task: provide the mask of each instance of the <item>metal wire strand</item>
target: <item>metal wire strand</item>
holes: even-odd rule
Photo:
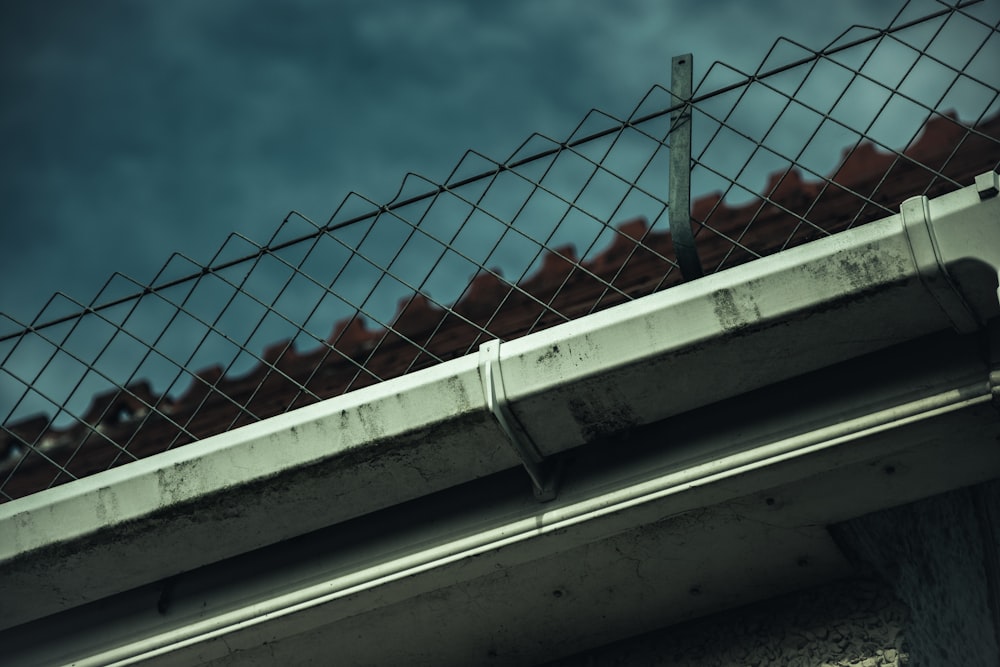
[[[264,244],[232,233],[204,265],[176,252],[148,283],[114,273],[88,304],[57,293],[28,325],[8,317],[0,354],[0,502],[168,449],[468,353],[486,339],[517,337],[662,289],[681,280],[669,233],[661,223],[669,209],[664,155],[669,155],[673,112],[689,107],[696,127],[711,126],[699,137],[689,165],[719,191],[698,201],[700,219],[692,220],[697,244],[712,251],[709,273],[866,222],[896,204],[895,174],[919,174],[918,195],[954,185],[973,152],[975,164],[1000,166],[1000,160],[978,154],[978,145],[1000,147],[995,129],[1000,86],[971,71],[997,35],[1000,22],[962,2],[904,21],[911,2],[904,2],[885,29],[853,26],[820,50],[781,37],[749,73],[718,61],[711,64],[689,100],[675,100],[665,86],[653,84],[625,119],[592,108],[563,140],[533,133],[502,161],[468,150],[442,183],[408,173],[388,204],[349,193],[324,224],[291,210]],[[912,151],[924,129],[947,119],[960,129],[929,165]],[[900,147],[876,130],[900,104],[923,121]],[[959,87],[976,93],[975,122],[960,123],[940,108]],[[936,48],[949,31],[972,26],[984,35],[958,58]],[[870,71],[890,47],[912,59],[891,82]],[[904,85],[930,66],[944,73],[938,93],[911,93]],[[878,99],[863,102],[864,121],[845,120],[842,110],[861,85],[877,92]],[[851,181],[843,167],[874,150],[880,155],[877,172]],[[780,128],[800,116],[816,124],[789,145]],[[812,152],[844,150],[833,173],[813,163]],[[763,193],[746,182],[760,177],[758,163],[779,164]],[[824,146],[828,132],[849,134],[850,145]],[[789,201],[784,194],[804,177],[810,181],[799,198]],[[824,219],[824,209],[833,198],[842,206],[836,220]],[[737,158],[718,159],[734,141],[746,148]],[[829,96],[812,100],[811,87],[821,78]],[[775,100],[766,110],[754,107],[756,95]],[[68,366],[81,375],[51,383]],[[88,398],[94,384],[111,389]],[[791,48],[795,57],[781,63],[778,56]],[[215,367],[200,368],[204,359],[217,359]],[[160,323],[149,332],[149,313]],[[56,416],[30,416],[34,409]]]

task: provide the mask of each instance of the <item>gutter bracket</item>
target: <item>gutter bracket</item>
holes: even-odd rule
[[[988,375],[987,379],[993,405],[996,410],[1000,411],[1000,318],[994,318],[988,322],[985,333],[988,367]]]
[[[931,220],[928,197],[924,196],[916,196],[905,200],[900,208],[904,234],[907,240],[921,281],[951,322],[955,330],[960,333],[971,333],[981,329],[978,319],[949,275],[941,254],[940,248]]]
[[[1000,412],[1000,318],[993,318],[987,323],[986,332],[988,339],[989,361],[989,372],[988,381],[994,407]],[[997,197],[1000,192],[1000,175],[992,171],[978,175],[975,180],[975,184],[980,201],[984,201]],[[1000,622],[999,616],[996,621]]]
[[[543,503],[552,500],[556,497],[556,475],[547,475],[544,469],[545,460],[526,431],[510,410],[500,365],[500,340],[491,340],[480,345],[479,358],[480,375],[487,405],[523,466],[531,479],[536,499]]]

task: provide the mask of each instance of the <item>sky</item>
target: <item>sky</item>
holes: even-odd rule
[[[535,131],[563,141],[593,107],[625,118],[654,84],[669,87],[671,57],[692,52],[696,84],[716,60],[753,71],[779,36],[819,49],[854,25],[884,28],[904,4],[901,0],[840,0],[817,8],[800,0],[615,0],[509,0],[501,3],[472,0],[169,0],[5,0],[0,11],[0,336],[34,320],[55,291],[88,305],[115,271],[148,284],[174,252],[207,263],[233,232],[265,244],[291,209],[324,224],[352,191],[380,204],[393,200],[409,172],[441,183],[469,149],[503,162]],[[18,415],[59,406],[63,398],[20,399],[25,385],[67,385],[81,406],[104,385],[68,381],[70,367],[50,366],[48,380],[32,381],[47,352],[29,342],[0,349],[17,353],[0,381],[0,422],[10,402]],[[885,132],[886,144],[902,148],[915,131],[896,120],[920,115],[895,106],[884,112],[872,132]],[[850,138],[835,136],[819,144],[818,174],[827,173]],[[125,380],[156,373],[126,356],[100,352],[122,367],[106,374]],[[928,69],[904,81],[909,93],[936,96],[935,81],[945,80]],[[815,101],[847,84],[817,72],[806,95]],[[790,126],[773,134],[774,143],[798,140],[809,120],[788,115]],[[205,346],[203,357],[172,351],[195,369],[218,360],[221,348]],[[902,77],[906,53],[879,60],[880,75]],[[942,7],[933,0],[912,0],[905,15],[913,19]],[[978,68],[993,79],[1000,46],[995,39]],[[762,185],[774,164],[753,165],[747,193]],[[744,164],[730,143],[717,143],[718,163]],[[960,48],[973,37],[955,30],[939,40],[943,48]],[[279,327],[245,345],[256,350],[288,333]],[[861,123],[861,105],[841,104],[848,123]],[[770,115],[751,110],[746,116],[748,132]],[[777,65],[803,52],[787,48],[771,56]],[[384,224],[382,245],[391,246],[391,226]],[[155,313],[150,313],[147,336],[156,337]],[[391,315],[398,293],[384,297]],[[39,320],[64,312],[52,305]]]
[[[493,3],[457,0],[291,1],[202,0],[64,1],[7,0],[0,9],[0,214],[1,312],[29,323],[56,290],[87,303],[113,271],[148,281],[175,250],[205,262],[232,231],[263,243],[291,208],[323,222],[352,190],[379,202],[390,200],[410,170],[441,181],[469,147],[502,161],[532,132],[566,135],[593,106],[622,116],[655,82],[668,85],[671,56],[693,52],[697,77],[714,59],[753,67],[779,35],[816,45],[826,43],[851,24],[884,25],[899,3],[843,0],[818,12],[800,2],[517,0]]]

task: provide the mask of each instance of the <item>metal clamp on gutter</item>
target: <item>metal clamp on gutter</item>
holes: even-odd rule
[[[554,476],[547,476],[544,471],[544,459],[527,433],[510,410],[500,365],[500,340],[492,340],[481,345],[479,355],[480,374],[488,408],[496,419],[533,483],[535,497],[542,502],[553,500],[556,496]]]
[[[944,263],[931,221],[928,197],[918,196],[905,200],[900,209],[904,232],[910,247],[921,281],[928,290],[959,333],[972,333],[980,328],[976,316],[950,278]]]

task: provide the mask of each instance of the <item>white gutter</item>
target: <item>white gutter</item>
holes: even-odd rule
[[[491,595],[483,582],[494,578],[500,565],[512,572],[503,593],[516,602],[546,597],[523,571],[535,571],[534,563],[614,541],[634,528],[662,524],[663,519],[697,509],[700,522],[668,526],[669,543],[687,546],[661,555],[672,568],[665,580],[684,575],[685,563],[699,561],[691,543],[709,527],[708,508],[723,506],[723,514],[737,513],[750,532],[767,527],[770,576],[796,577],[782,561],[809,553],[811,580],[846,576],[831,545],[823,546],[823,525],[990,477],[1000,471],[1000,452],[995,448],[996,423],[986,427],[977,420],[993,413],[987,383],[953,384],[959,377],[946,372],[951,380],[925,395],[797,433],[690,462],[693,450],[713,450],[730,438],[724,434],[710,434],[638,465],[637,475],[612,475],[596,486],[593,480],[568,478],[564,492],[551,504],[500,505],[491,512],[458,512],[460,516],[435,515],[419,530],[378,532],[377,543],[330,554],[305,569],[289,560],[285,572],[263,566],[264,581],[245,576],[230,589],[205,593],[192,588],[179,595],[167,616],[158,616],[151,606],[127,613],[93,630],[64,631],[56,646],[15,637],[7,652],[18,664],[129,665],[150,662],[159,665],[193,665],[239,656],[239,664],[284,664],[260,645],[302,645],[301,633],[322,632],[326,655],[354,634],[348,626],[365,617],[397,619],[397,626],[370,628],[370,637],[406,636],[405,618],[441,612],[449,588],[466,587],[461,600]],[[612,585],[623,596],[622,569],[627,576],[634,566],[619,556],[603,563],[599,574],[572,555],[560,560],[559,581],[575,582],[574,595],[586,597],[581,575],[599,589]],[[364,660],[345,658],[346,664],[404,664],[407,644],[446,646],[452,643],[442,636],[402,641],[399,654]],[[564,607],[533,609],[522,619],[511,602],[510,626],[531,628],[542,617],[565,617],[564,627],[575,625]],[[758,564],[753,576],[739,577],[744,583],[725,592],[729,604],[769,589]],[[889,485],[871,461],[889,461],[908,471]],[[691,598],[664,600],[676,614],[690,613]],[[738,571],[747,555],[738,553],[727,569]],[[420,607],[424,593],[432,593],[430,610]],[[468,653],[462,659],[425,664],[468,664]],[[811,498],[793,490],[804,480]],[[797,536],[787,545],[788,535],[773,534],[778,527]],[[771,507],[762,501],[772,495],[783,499]],[[698,581],[717,585],[701,570]],[[651,583],[633,580],[632,584],[647,588]],[[73,618],[60,621],[73,628]]]
[[[234,611],[187,624],[74,662],[75,667],[125,666],[183,651],[235,633],[254,632],[256,627],[307,614],[319,615],[327,624],[339,617],[369,611],[354,604],[335,610],[327,608],[333,603],[379,587],[513,547],[531,555],[509,556],[505,558],[537,558],[542,547],[526,548],[524,543],[605,518],[671,501],[674,508],[706,506],[760,486],[760,482],[732,482],[782,464],[804,460],[813,470],[817,466],[809,460],[835,449],[847,449],[850,444],[892,430],[934,419],[991,401],[981,385],[951,390],[835,425],[699,464],[545,510],[543,522],[534,514],[457,539],[417,548],[403,555],[329,579],[267,598],[264,602],[242,606]],[[861,460],[881,452],[867,448],[840,455],[839,466],[847,465],[845,458]],[[448,582],[482,573],[473,568],[449,573]],[[768,484],[795,478],[798,474],[785,472],[783,476],[769,476]],[[222,644],[215,649],[225,655]]]
[[[544,487],[542,459],[625,429],[646,424],[949,327],[962,331],[978,328],[999,313],[995,282],[1000,261],[1000,198],[996,197],[997,174],[986,174],[974,185],[935,199],[915,198],[903,204],[904,213],[507,343],[487,345],[482,355],[471,355],[0,506],[0,630],[522,464]]]
[[[904,202],[901,214],[756,261],[581,320],[501,345],[500,363],[513,413],[544,455],[553,454],[584,441],[634,425],[648,423],[944,328],[967,332],[980,327],[999,313],[996,290],[1000,253],[1000,198],[980,199],[980,192],[990,192],[983,177],[982,183],[933,199],[918,197]]]

